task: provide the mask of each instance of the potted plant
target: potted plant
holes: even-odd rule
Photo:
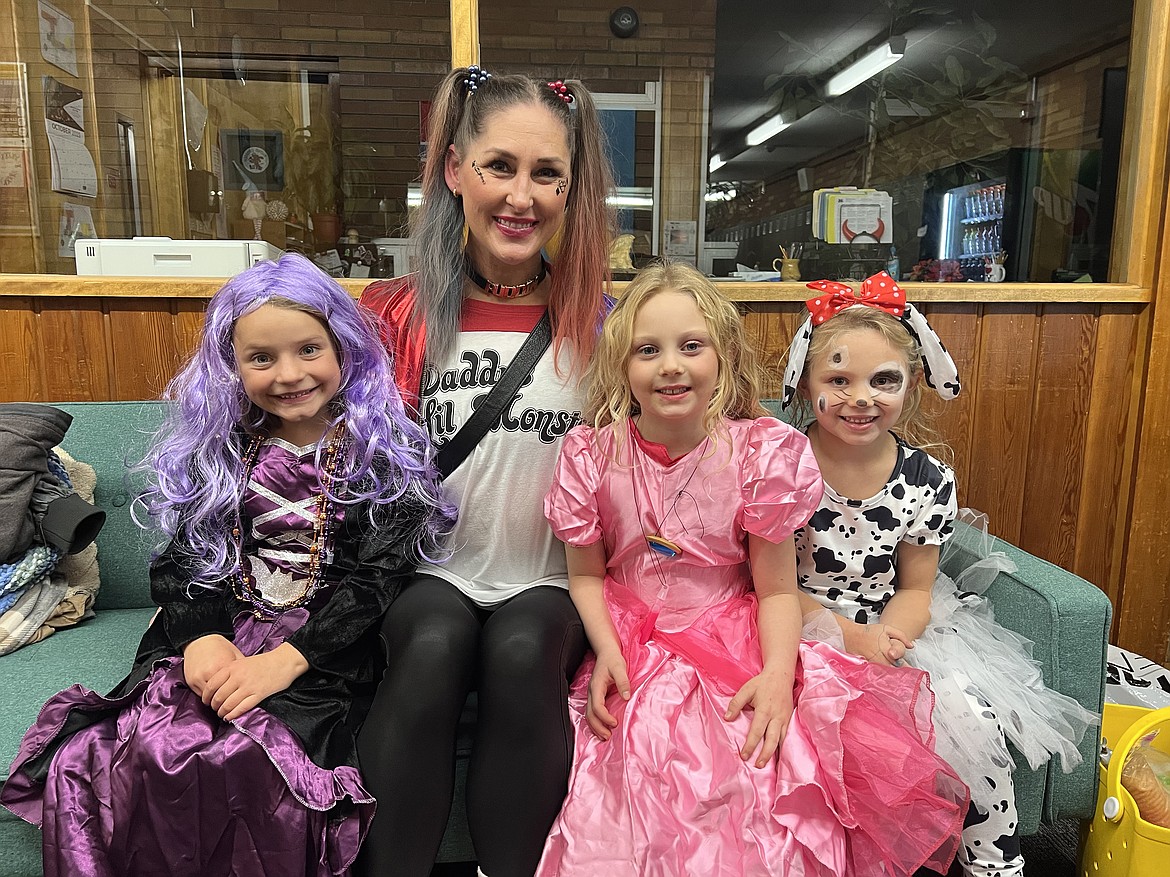
[[[298,212],[309,218],[317,244],[332,245],[340,238],[341,224],[339,207],[341,198],[340,173],[340,141],[334,125],[323,123],[295,128],[287,140],[285,169],[287,197],[297,205]]]

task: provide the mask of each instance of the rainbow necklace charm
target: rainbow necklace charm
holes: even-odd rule
[[[647,547],[655,555],[670,559],[676,558],[683,554],[685,550],[676,543],[660,535],[660,531],[664,528],[659,523],[658,532],[650,533],[643,532]],[[698,458],[682,486],[676,492],[671,506],[661,520],[665,521],[674,516],[675,510],[682,496],[686,494],[687,488],[694,477],[703,459],[702,453],[699,451]],[[638,497],[638,490],[635,481],[635,471],[638,467],[635,465],[631,467],[631,485],[637,516],[641,521],[642,515]],[[707,438],[702,447],[706,448]],[[636,428],[631,424],[631,429]]]
[[[684,552],[676,543],[655,534],[645,536],[647,544],[651,551],[668,558],[675,558]]]

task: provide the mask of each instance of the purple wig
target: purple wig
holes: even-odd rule
[[[194,573],[193,585],[216,590],[239,566],[230,534],[243,498],[243,454],[252,436],[268,432],[269,415],[249,401],[238,372],[233,345],[235,321],[265,304],[302,310],[318,318],[327,327],[340,360],[341,384],[331,406],[334,423],[344,419],[350,448],[337,473],[335,501],[350,504],[369,500],[372,516],[374,505],[404,500],[432,511],[417,530],[414,546],[417,557],[439,556],[438,539],[454,519],[454,508],[443,499],[426,433],[405,414],[375,322],[339,285],[304,257],[290,252],[275,262],[264,261],[234,277],[213,296],[207,307],[201,342],[190,360],[168,385],[163,398],[175,403],[141,465],[153,482],[139,499],[167,536],[180,544]]]

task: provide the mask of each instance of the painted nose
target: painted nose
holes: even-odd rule
[[[861,396],[855,400],[855,405],[860,408],[865,408],[870,404],[870,400],[867,397]]]

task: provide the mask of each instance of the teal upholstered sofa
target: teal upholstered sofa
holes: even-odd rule
[[[75,682],[104,692],[125,675],[138,641],[153,613],[146,570],[152,541],[130,519],[130,505],[136,488],[127,481],[126,464],[140,458],[163,413],[162,403],[112,402],[60,404],[75,417],[63,445],[73,456],[95,467],[98,477],[95,501],[108,513],[107,522],[98,540],[102,584],[95,618],[0,659],[0,768],[5,775],[22,737],[45,698]],[[1001,574],[989,591],[998,620],[1036,642],[1035,655],[1043,665],[1047,682],[1095,711],[1100,709],[1104,680],[1105,652],[1111,609],[1102,592],[1084,580],[1002,542],[997,545],[1018,565],[1016,574]],[[1034,772],[1023,766],[1015,774],[1022,833],[1036,832],[1040,821],[1089,815],[1096,795],[1095,739],[1087,739],[1082,746],[1086,762],[1070,775],[1051,767]],[[0,872],[11,877],[41,874],[39,832],[0,808]],[[473,860],[461,795],[474,709],[468,709],[460,735],[457,768],[460,782],[439,861]]]

